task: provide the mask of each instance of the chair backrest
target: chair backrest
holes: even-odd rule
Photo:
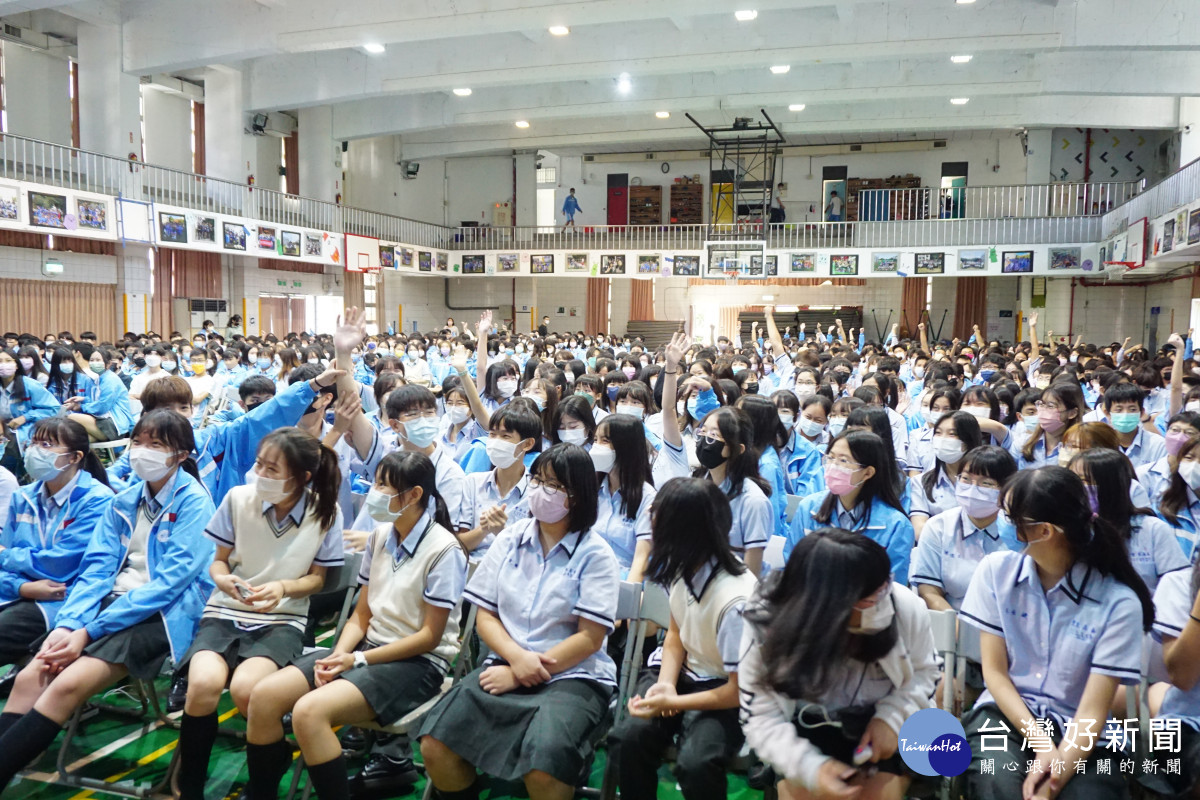
[[[769,538],[763,554],[763,564],[770,570],[783,569],[786,563],[784,556],[784,549],[786,542],[786,537],[775,535],[769,536]]]
[[[800,502],[803,498],[799,495],[792,495],[787,495],[786,516],[786,521],[790,524],[792,520]]]
[[[649,620],[661,628],[665,629],[669,627],[671,617],[668,594],[665,588],[656,583],[648,582],[643,587],[640,618],[644,620]]]
[[[616,619],[621,620],[633,620],[638,617],[641,607],[641,599],[643,588],[642,584],[622,580],[619,589]]]
[[[331,568],[326,572],[324,585],[317,595],[337,593],[357,585],[357,578],[364,554],[360,552],[349,552],[344,554],[344,561],[342,565]]]
[[[929,609],[928,614],[933,636],[935,649],[944,659],[944,674],[943,691],[938,706],[945,710],[953,710],[958,671],[958,656],[957,613],[952,609],[935,610]]]

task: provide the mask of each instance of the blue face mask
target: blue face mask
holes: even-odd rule
[[[990,369],[986,368],[979,371],[979,377],[982,381],[986,382],[990,380],[996,373],[996,369]]]
[[[257,367],[262,370],[268,369],[272,366],[273,362],[271,359],[265,358],[259,358],[256,362]]]
[[[620,387],[617,385],[614,385],[607,387],[607,395],[610,401],[615,401],[617,397]]]

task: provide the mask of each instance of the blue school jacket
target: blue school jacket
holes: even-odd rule
[[[781,451],[779,455],[784,467],[788,493],[803,497],[825,489],[821,449],[793,431],[788,446]]]
[[[157,614],[164,620],[173,659],[176,663],[189,648],[204,606],[215,585],[207,572],[215,553],[215,544],[204,536],[204,529],[216,511],[211,497],[202,484],[185,471],[177,471],[172,496],[149,531],[147,565],[150,581],[124,594],[102,610],[101,603],[112,593],[114,581],[124,564],[144,489],[140,480],[117,495],[102,518],[83,557],[81,571],[54,621],[54,626],[74,631],[85,627],[92,641],[128,628]]]
[[[93,382],[80,409],[82,413],[98,418],[111,418],[120,436],[128,435],[135,421],[128,390],[116,373],[106,369],[99,376],[99,382]]]
[[[23,376],[14,378],[23,382],[26,399],[18,400],[14,397],[10,407],[11,418],[25,417],[26,422],[16,432],[18,442],[22,447],[30,441],[36,422],[56,415],[61,408],[61,404],[56,400],[52,394],[37,381]]]
[[[773,447],[769,447],[760,456],[758,464],[760,476],[768,482],[771,487],[771,493],[770,500],[774,515],[774,535],[787,535],[787,521],[786,517],[787,495],[785,473],[779,456]]]
[[[75,487],[71,490],[66,503],[52,519],[48,519],[41,497],[42,481],[22,486],[12,496],[8,518],[0,535],[0,543],[5,549],[0,552],[0,604],[20,600],[20,586],[29,581],[48,580],[69,584],[79,575],[81,561],[96,527],[114,499],[114,492],[86,471],[80,471]],[[37,602],[48,627],[54,619],[63,600]]]
[[[887,549],[893,572],[893,580],[904,585],[908,584],[910,559],[915,539],[913,526],[905,514],[876,498],[872,502],[869,514],[857,525],[848,529],[862,533]],[[825,526],[842,527],[837,521],[840,505],[836,505],[829,523],[820,523],[814,517],[830,492],[826,490],[806,497],[800,502],[793,518],[784,548],[785,561],[797,543],[809,532]],[[861,514],[862,506],[856,506],[855,511]]]

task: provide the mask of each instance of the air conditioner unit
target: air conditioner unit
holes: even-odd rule
[[[30,29],[24,28],[5,22],[0,30],[0,39],[11,41],[33,48],[41,50],[49,50],[50,43],[48,35]]]
[[[279,138],[289,138],[297,128],[297,121],[290,115],[278,112],[274,112],[267,117],[263,133],[267,135]]]

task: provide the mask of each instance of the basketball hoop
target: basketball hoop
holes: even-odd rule
[[[1135,262],[1129,261],[1105,261],[1103,263],[1105,270],[1105,280],[1121,280],[1124,274],[1131,270],[1136,268]]]
[[[730,270],[725,272],[725,282],[726,286],[734,286],[738,285],[738,279],[740,276],[740,270]]]

